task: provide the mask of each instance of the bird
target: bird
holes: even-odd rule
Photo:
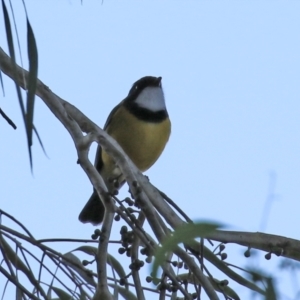
[[[171,132],[171,122],[167,111],[164,94],[162,86],[162,77],[145,76],[135,82],[132,86],[126,98],[119,103],[110,113],[104,126],[104,130],[113,138],[115,139],[139,170],[143,173],[150,168],[157,160],[163,151],[169,139]],[[98,145],[94,165],[102,177],[110,193],[115,195],[125,182],[125,179],[121,171],[112,158],[102,149],[101,145]],[[102,223],[105,212],[104,206],[95,189],[79,215],[79,220],[83,223],[90,223],[94,225],[98,225]]]

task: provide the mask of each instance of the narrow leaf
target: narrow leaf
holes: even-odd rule
[[[155,255],[155,259],[153,265],[153,276],[156,277],[158,270],[159,265],[165,264],[166,256],[176,248],[178,244],[182,243],[187,244],[193,242],[195,238],[199,237],[203,237],[203,238],[213,231],[221,227],[221,224],[205,223],[190,223],[182,226],[177,229],[166,239],[162,245],[157,251]]]
[[[124,269],[118,260],[113,257],[112,255],[108,254],[107,261],[108,264],[116,271],[119,276],[119,277],[124,279],[125,286],[128,290],[128,283],[126,278],[126,274]]]
[[[14,72],[15,78],[17,73],[16,70],[16,63],[14,47],[12,34],[10,22],[8,13],[4,0],[2,0],[2,5],[4,18],[5,28],[7,39],[10,56],[12,60],[13,64]],[[15,83],[16,88],[20,106],[24,122],[25,122],[25,108],[23,102],[21,91],[20,87]]]
[[[47,154],[41,139],[37,130],[35,126],[34,125],[33,123],[33,129],[38,139],[40,145],[45,155],[49,158]]]
[[[9,260],[14,266],[16,269],[21,271],[30,279],[32,276],[32,274],[25,264],[23,262],[16,253],[7,242],[3,236],[1,234],[0,236],[0,244],[2,249]]]
[[[96,247],[90,246],[81,246],[73,250],[72,251],[72,252],[77,251],[81,251],[87,254],[95,257],[97,253],[97,251],[98,251]]]
[[[69,294],[63,290],[56,287],[52,287],[52,290],[56,293],[60,300],[72,300],[74,299],[72,295]]]
[[[111,287],[118,290],[119,293],[124,299],[129,300],[137,300],[136,296],[131,292],[127,289],[124,288],[120,286],[116,286],[115,284],[107,284]]]
[[[6,34],[8,45],[10,56],[12,60],[14,75],[15,78],[17,78],[17,68],[15,54],[13,39],[12,33],[9,16],[7,8],[5,4],[4,0],[1,0],[2,4],[3,12],[5,27]],[[26,113],[23,101],[21,90],[19,85],[15,82],[15,85],[17,94],[22,115],[26,130],[28,148],[30,163],[31,169],[32,167],[32,158],[31,147],[28,145],[31,145],[31,141],[30,136],[28,136],[27,120]]]
[[[81,262],[79,258],[72,253],[70,252],[67,253],[63,255],[68,260],[64,260],[64,263],[71,267],[74,271],[75,271],[89,284],[95,287],[96,285],[95,281],[94,281],[92,272],[88,269],[83,267]]]
[[[31,152],[32,140],[33,125],[34,103],[37,83],[38,67],[38,55],[36,43],[33,31],[27,16],[27,42],[28,50],[29,70],[27,86],[28,91],[27,94],[26,117],[26,128],[28,144],[28,148],[30,157],[30,164],[32,169],[32,156]]]

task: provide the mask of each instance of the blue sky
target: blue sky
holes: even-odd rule
[[[59,1],[32,1],[26,1],[29,18],[35,33],[39,54],[39,77],[54,92],[77,107],[102,127],[111,109],[126,96],[133,82],[145,75],[161,76],[168,108],[172,123],[172,135],[163,154],[156,164],[146,173],[154,184],[166,193],[194,220],[202,219],[220,221],[237,230],[266,232],[299,239],[300,140],[299,135],[300,121],[299,80],[300,64],[299,1],[102,1]],[[34,176],[30,171],[24,129],[13,84],[4,75],[5,97],[0,97],[0,106],[17,124],[19,130],[13,131],[1,118],[0,123],[2,138],[0,153],[2,158],[1,173],[1,208],[23,222],[37,238],[59,237],[88,238],[93,230],[92,226],[80,224],[76,217],[92,192],[91,184],[76,162],[76,151],[68,134],[39,98],[36,102],[34,122],[41,136],[49,158],[44,155],[36,140],[33,147],[34,163]],[[14,6],[25,68],[27,68],[25,18],[22,5],[14,2]],[[271,177],[276,177],[274,202],[270,205],[264,228],[260,228]],[[0,45],[7,51],[3,21],[0,25]],[[297,291],[287,284],[285,294],[293,297]],[[266,263],[266,270],[271,273],[278,261]],[[58,245],[62,252],[70,250],[70,245]],[[240,265],[247,263],[239,251]],[[126,196],[127,188],[122,188],[122,195]],[[90,154],[93,161],[95,145]],[[116,234],[120,225],[116,223]]]

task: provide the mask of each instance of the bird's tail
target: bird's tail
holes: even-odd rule
[[[93,225],[97,225],[101,223],[103,221],[105,210],[104,206],[98,195],[96,191],[94,189],[93,193],[79,215],[79,220],[83,223],[92,223]]]

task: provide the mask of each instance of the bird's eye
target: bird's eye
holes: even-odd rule
[[[136,91],[139,87],[137,84],[135,87],[135,89]]]

